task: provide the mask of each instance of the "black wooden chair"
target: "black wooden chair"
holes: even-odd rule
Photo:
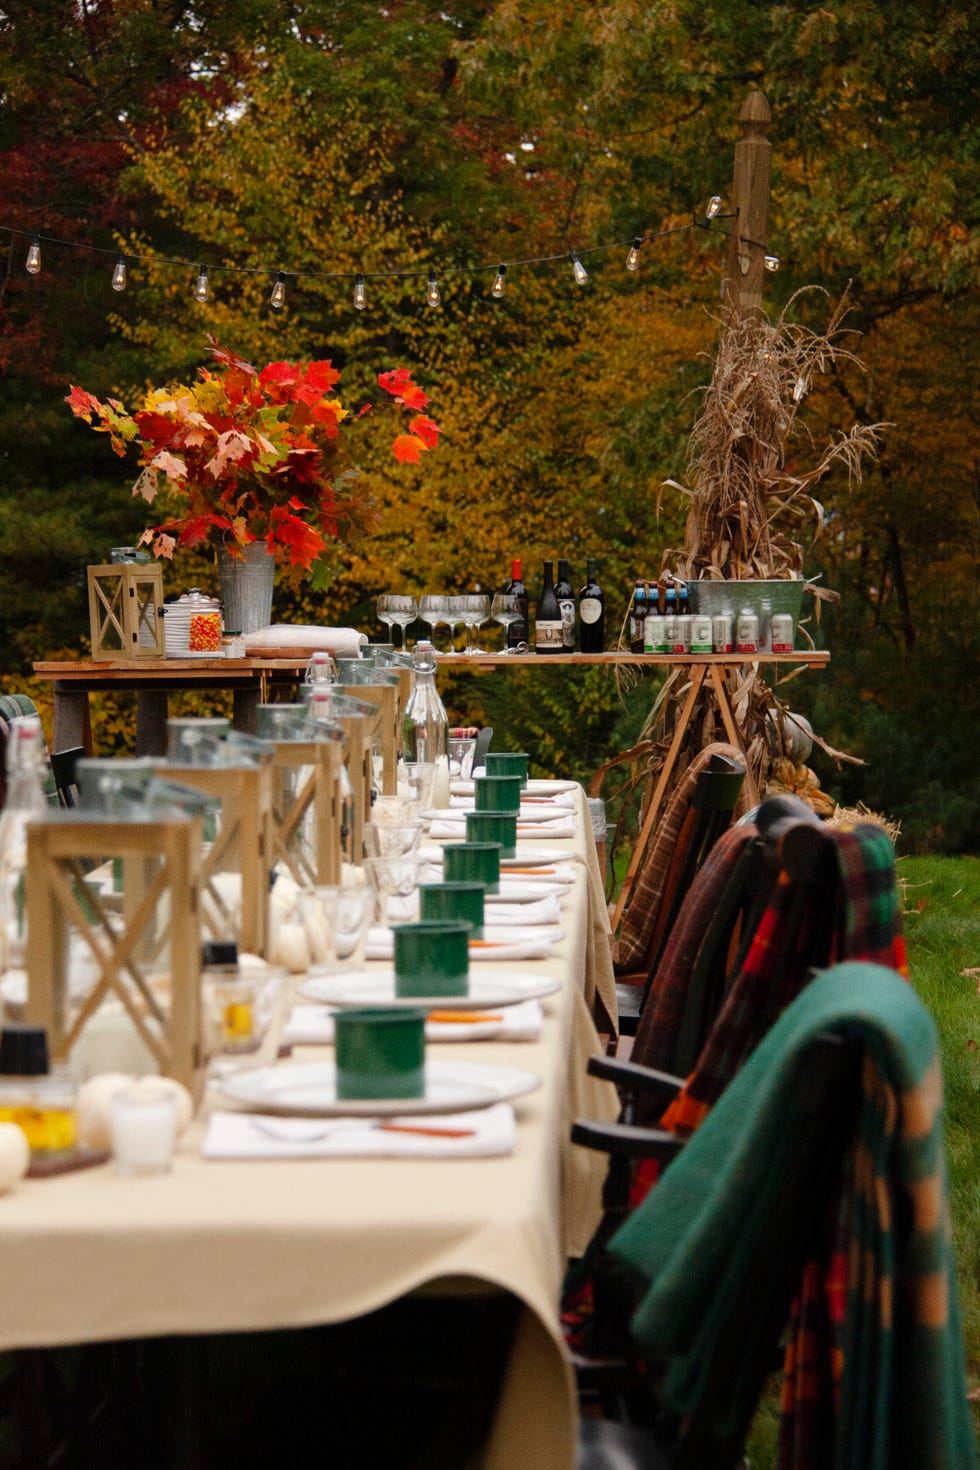
[[[83,747],[74,747],[58,752],[52,753],[49,759],[59,804],[66,808],[74,808],[77,804],[78,791],[76,777],[77,761],[86,754]]]

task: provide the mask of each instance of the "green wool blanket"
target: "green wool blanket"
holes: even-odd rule
[[[728,1373],[712,1386],[710,1412],[720,1423],[746,1420],[759,1385],[750,1363],[772,1347],[761,1340],[767,1277],[758,1260],[774,1249],[773,1222],[793,1171],[807,1170],[807,1120],[799,1105],[800,1069],[816,1039],[829,1034],[858,1043],[850,1052],[858,1120],[841,1142],[840,1166],[827,1193],[827,1262],[837,1253],[842,1291],[826,1355],[831,1371],[794,1382],[792,1393],[823,1397],[819,1407],[829,1427],[817,1462],[811,1436],[799,1453],[792,1442],[781,1447],[781,1463],[821,1470],[970,1470],[978,1463],[966,1391],[946,1188],[940,1063],[934,1022],[907,982],[889,969],[866,963],[843,963],[819,975],[783,1013],[654,1189],[611,1240],[611,1251],[636,1271],[642,1288],[631,1327],[645,1358],[664,1367],[661,1396],[678,1414],[692,1414],[707,1391],[709,1367],[717,1345],[738,1334]],[[791,1348],[796,1380],[809,1349],[797,1342]],[[752,1280],[756,1310],[745,1310],[745,1280]]]

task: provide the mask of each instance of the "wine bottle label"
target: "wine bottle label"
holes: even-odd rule
[[[562,618],[563,636],[563,645],[566,650],[574,648],[575,634],[575,603],[573,599],[560,599],[559,604]]]
[[[589,624],[597,623],[602,615],[603,604],[600,599],[592,597],[586,597],[581,599],[579,606],[579,614],[582,622]]]
[[[559,620],[549,620],[545,621],[539,619],[535,620],[535,646],[537,652],[544,652],[555,653],[563,651],[563,622]]]

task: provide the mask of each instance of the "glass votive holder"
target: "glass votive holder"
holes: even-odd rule
[[[370,821],[376,825],[406,826],[420,821],[420,805],[414,794],[398,795],[387,795],[379,794],[373,800],[370,811]]]
[[[396,926],[393,930],[394,944],[395,992],[398,997],[438,997],[466,995],[468,991],[468,943],[471,931],[470,924],[458,921],[420,922]]]
[[[494,775],[476,775],[474,779],[474,802],[476,811],[510,812],[517,813],[520,808],[522,783],[519,775],[498,776]]]
[[[451,777],[466,780],[471,777],[476,744],[476,733],[461,734],[451,731],[448,738],[448,752]]]
[[[443,845],[443,876],[446,881],[481,882],[489,893],[499,893],[501,848],[498,842],[466,842]]]
[[[376,902],[374,889],[365,884],[350,883],[338,885],[319,885],[301,890],[296,898],[311,957],[309,973],[333,973],[360,968],[363,964],[368,929],[374,917]]]
[[[404,856],[418,850],[424,828],[421,822],[409,822],[401,824],[377,823],[372,821],[365,824],[362,830],[363,836],[364,855],[368,857],[381,857]]]
[[[398,793],[413,797],[423,812],[432,809],[437,770],[435,762],[418,762],[402,761],[397,768]]]
[[[472,938],[479,939],[483,937],[485,888],[482,883],[455,881],[447,881],[439,883],[420,885],[420,909],[419,916],[422,921],[462,920],[472,926]]]
[[[519,775],[522,781],[522,785],[526,786],[528,778],[528,764],[529,758],[527,752],[497,752],[487,751],[485,758],[485,771],[488,776],[508,776]]]
[[[338,1010],[334,1016],[336,1087],[338,1099],[419,1098],[425,1094],[425,1011],[413,1008],[373,1008]]]
[[[155,1088],[144,1080],[140,1085],[121,1089],[110,1099],[110,1128],[116,1172],[124,1176],[155,1175],[168,1172],[171,1168],[177,1133],[177,1097],[173,1091],[163,1087]]]
[[[466,837],[468,842],[491,842],[500,844],[502,858],[513,858],[516,853],[516,839],[517,819],[516,814],[487,811],[467,811],[465,815]]]
[[[212,1061],[222,1058],[237,1061],[252,1059],[256,1065],[261,1060],[273,1060],[279,1037],[273,1038],[275,1044],[269,1047],[270,1033],[281,1020],[281,996],[287,972],[281,966],[235,964],[207,966],[202,970],[202,990],[207,1031],[207,1049]]]
[[[414,853],[406,856],[370,857],[364,859],[363,866],[377,897],[378,923],[385,925],[410,921],[418,917],[418,890],[420,873],[426,861]]]

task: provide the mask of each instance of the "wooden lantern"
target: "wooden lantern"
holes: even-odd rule
[[[379,749],[381,761],[381,790],[384,795],[395,795],[397,791],[397,766],[400,741],[399,719],[400,687],[394,684],[344,685],[342,693],[376,706],[376,713],[370,721],[363,737],[369,748],[374,745]],[[355,779],[352,765],[351,780]]]
[[[286,866],[299,886],[335,884],[341,881],[342,793],[340,771],[343,759],[339,741],[318,741],[276,742],[273,760],[273,793],[275,858]],[[314,835],[312,849],[301,841],[301,829],[309,812],[312,812]]]
[[[176,1078],[198,1098],[203,1091],[204,1059],[201,1038],[200,938],[198,915],[198,890],[202,837],[200,817],[181,815],[156,816],[151,820],[111,820],[77,811],[58,812],[28,826],[27,914],[29,931],[27,1021],[46,1028],[52,1060],[64,1061],[105,998],[118,997],[163,1074]],[[109,857],[122,859],[126,877],[122,928],[103,897],[89,888],[83,902],[80,896],[88,867]],[[69,932],[75,928],[96,962],[97,979],[75,1015],[71,1014],[68,978]]]
[[[270,937],[269,910],[270,871],[275,861],[271,758],[267,757],[258,767],[210,767],[167,764],[159,768],[158,775],[203,792],[220,802],[220,831],[201,859],[201,891],[200,920],[202,937],[235,938],[241,950],[265,956]],[[236,929],[214,878],[221,871],[241,874],[241,919]]]
[[[161,567],[155,563],[121,563],[93,566],[87,568],[92,657],[96,661],[114,657],[133,658],[162,658],[165,653],[163,621],[159,611],[163,596]]]

